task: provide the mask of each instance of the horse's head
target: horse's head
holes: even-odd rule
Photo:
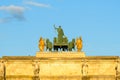
[[[46,43],[50,42],[49,41],[49,39],[46,39]]]
[[[75,43],[75,39],[72,39],[72,43]]]

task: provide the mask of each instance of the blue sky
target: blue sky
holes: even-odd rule
[[[41,36],[46,39],[47,38],[48,38],[52,41],[53,41],[53,37],[57,36],[57,34],[53,27],[54,23],[57,26],[61,25],[63,29],[66,36],[68,37],[69,41],[73,38],[78,38],[76,37],[82,36],[83,42],[83,47],[82,51],[84,51],[85,52],[87,56],[120,56],[120,4],[120,0],[0,0],[0,56],[27,56],[29,55],[34,56],[39,49],[38,48],[38,43],[39,39]]]

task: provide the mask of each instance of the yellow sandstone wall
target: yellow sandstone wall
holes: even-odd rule
[[[7,80],[34,80],[32,79],[33,75],[33,66],[32,65],[33,61],[34,60],[30,59],[34,57],[18,57],[20,56],[17,57],[13,56],[15,57],[11,56],[12,57],[9,56],[7,57],[3,57],[3,59],[5,62],[4,63],[6,67],[5,68],[6,72],[5,72]]]
[[[72,80],[77,78],[81,78],[81,65],[80,61],[76,60],[52,60],[48,61],[42,61],[40,65],[40,74],[41,78],[45,80],[50,78],[51,80],[55,78],[56,80],[61,79],[66,79],[70,80],[71,79]]]
[[[107,56],[100,56],[102,57],[98,56],[96,57],[88,57],[88,62],[89,68],[88,66],[89,70],[88,68],[88,75],[92,78],[90,79],[95,80],[93,79],[97,80],[98,77],[100,80],[115,80],[116,70],[115,71],[117,57],[111,56],[113,57]]]
[[[54,57],[54,54],[57,55],[54,53],[53,55],[48,53],[45,54],[47,55],[41,53],[42,54],[36,57],[34,56],[16,56],[7,56],[2,58],[5,62],[4,61],[6,68],[6,76],[7,80],[33,80],[34,74],[34,70],[33,63],[37,61],[39,65],[40,69],[39,75],[40,79],[41,80],[98,80],[99,77],[99,80],[115,80],[116,71],[115,70],[116,64],[116,60],[117,60],[120,58],[116,56],[86,56],[76,57],[78,56],[79,53],[65,53],[70,56],[68,58],[61,54],[60,58],[58,53],[57,52],[58,56],[56,57]],[[85,62],[88,66],[88,74],[85,76],[82,75],[82,66]],[[77,56],[72,56],[70,55],[76,54]],[[43,55],[47,56],[45,57],[43,57]],[[64,52],[63,54],[65,54]]]

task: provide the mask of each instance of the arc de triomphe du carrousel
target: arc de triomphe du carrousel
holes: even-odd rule
[[[58,34],[56,38],[55,36],[52,43],[49,39],[45,39],[42,37],[41,36],[38,45],[39,51],[37,51],[35,56],[2,56],[2,58],[0,58],[0,80],[119,80],[120,70],[120,60],[119,56],[87,56],[84,51],[82,51],[83,44],[82,39],[82,37],[74,38],[71,40],[69,42],[67,36],[65,36],[64,32],[61,26],[56,27],[55,25],[54,27]]]

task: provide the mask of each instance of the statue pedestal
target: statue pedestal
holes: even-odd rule
[[[76,58],[85,57],[85,53],[83,52],[37,52],[36,55],[36,57],[45,58]]]

